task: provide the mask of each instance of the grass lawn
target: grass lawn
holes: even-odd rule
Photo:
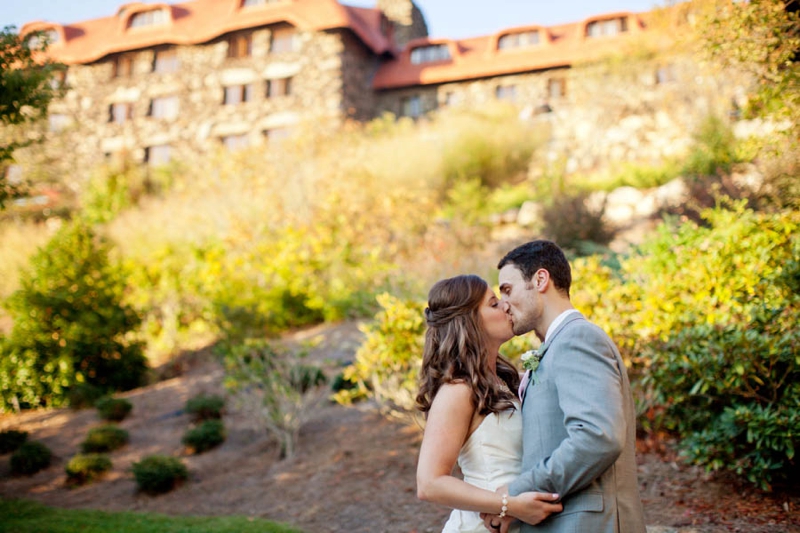
[[[262,519],[253,519],[241,516],[197,517],[177,517],[148,513],[118,512],[120,513],[90,510],[72,510],[47,507],[35,502],[23,500],[0,500],[0,533],[154,533],[302,533],[298,530]]]

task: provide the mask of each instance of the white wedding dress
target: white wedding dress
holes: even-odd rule
[[[518,405],[516,410],[508,410],[499,414],[489,413],[468,439],[459,452],[458,464],[464,476],[464,481],[487,490],[494,491],[499,487],[508,484],[517,477],[521,470],[522,442],[522,416]],[[478,512],[453,510],[441,533],[489,533],[480,517]],[[512,527],[510,532],[518,532],[518,527]]]

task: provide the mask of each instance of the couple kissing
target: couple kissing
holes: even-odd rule
[[[425,316],[427,325],[417,405],[427,419],[417,467],[418,498],[453,508],[442,533],[529,532],[646,533],[635,459],[635,411],[626,369],[618,350],[607,334],[577,311],[570,302],[571,268],[563,251],[553,242],[538,239],[513,249],[499,263],[499,296],[478,276],[464,275],[439,281],[430,289]],[[542,343],[530,369],[521,378],[516,368],[499,354],[500,346],[512,338],[533,332]],[[457,463],[464,479],[451,475]]]

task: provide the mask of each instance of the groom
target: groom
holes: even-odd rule
[[[540,349],[541,359],[533,379],[528,380],[522,391],[523,441],[522,473],[508,487],[499,489],[513,495],[528,491],[560,494],[563,512],[551,515],[537,525],[522,524],[522,532],[646,533],[643,510],[639,494],[635,456],[635,412],[626,369],[616,346],[601,329],[588,321],[571,305],[569,294],[571,279],[570,266],[562,250],[551,241],[537,240],[520,246],[508,253],[499,263],[499,286],[504,306],[511,319],[514,333],[520,335],[533,331],[542,342]],[[509,519],[501,520],[497,515],[484,518],[487,528],[505,532]]]

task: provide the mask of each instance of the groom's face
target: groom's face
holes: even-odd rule
[[[499,286],[506,312],[510,316],[512,323],[512,329],[515,335],[521,335],[537,329],[536,325],[539,321],[543,313],[543,302],[540,294],[532,283],[524,280],[521,272],[515,265],[507,264],[499,271]]]

